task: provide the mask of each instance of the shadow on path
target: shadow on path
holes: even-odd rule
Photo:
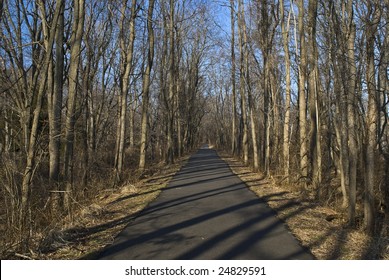
[[[102,259],[313,259],[312,255],[290,234],[283,222],[276,217],[276,213],[254,194],[246,186],[237,176],[232,173],[228,165],[218,157],[215,151],[208,149],[200,149],[176,175],[156,200],[146,208],[118,235],[113,244],[107,247],[97,258]],[[279,199],[277,195],[270,199]]]

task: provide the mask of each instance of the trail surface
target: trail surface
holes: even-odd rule
[[[288,230],[282,221],[276,217],[276,213],[268,207],[266,203],[257,197],[236,175],[232,173],[228,165],[218,156],[214,150],[204,147],[191,157],[186,165],[178,172],[156,200],[152,203],[117,236],[112,245],[108,246],[100,255],[99,259],[224,259],[313,259],[312,255],[304,248],[300,244]]]

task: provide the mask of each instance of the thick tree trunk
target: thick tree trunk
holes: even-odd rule
[[[55,42],[56,46],[55,51],[55,65],[53,70],[54,72],[54,79],[52,91],[48,90],[48,109],[49,131],[49,178],[51,187],[54,192],[52,194],[52,205],[53,209],[57,209],[59,207],[60,197],[58,192],[60,189],[58,185],[60,173],[60,157],[61,135],[62,110],[63,88],[64,57],[64,50],[63,46],[64,42],[63,38],[64,36],[64,5],[62,5],[58,23],[57,26],[57,30]]]
[[[238,18],[240,49],[240,87],[241,105],[241,109],[243,128],[243,137],[242,142],[243,156],[244,162],[247,166],[249,157],[248,156],[248,133],[247,112],[246,97],[245,76],[244,51],[245,47],[244,40],[244,29],[245,21],[243,9],[244,9],[243,5],[242,0],[238,0]]]
[[[374,197],[375,175],[375,154],[377,142],[377,132],[378,112],[376,96],[376,81],[374,59],[374,43],[380,16],[378,7],[372,7],[372,3],[368,3],[368,12],[373,15],[373,18],[368,20],[366,25],[366,57],[367,61],[366,70],[366,77],[368,96],[367,128],[366,155],[366,179],[364,203],[364,225],[367,231],[372,234],[375,228],[375,216]]]
[[[308,96],[309,101],[310,123],[310,149],[309,153],[310,157],[312,182],[315,190],[317,194],[320,187],[319,173],[322,172],[318,170],[318,160],[320,151],[318,150],[317,143],[318,139],[320,139],[320,135],[318,135],[318,129],[317,125],[318,121],[318,116],[319,112],[317,110],[318,99],[317,84],[317,77],[316,77],[318,70],[317,65],[317,61],[316,30],[317,7],[318,5],[317,0],[310,0],[308,6],[308,32],[309,36],[307,52],[308,54],[308,68],[307,75],[309,95]]]
[[[356,128],[356,96],[356,72],[355,51],[354,42],[355,44],[356,29],[353,18],[353,1],[349,1],[347,11],[349,20],[348,25],[349,36],[348,39],[348,47],[347,58],[349,70],[348,89],[348,103],[347,108],[348,120],[349,152],[349,178],[348,215],[349,225],[354,227],[355,221],[356,199],[357,173],[358,151]]]

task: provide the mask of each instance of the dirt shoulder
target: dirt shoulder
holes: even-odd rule
[[[263,175],[252,172],[251,168],[244,166],[243,163],[225,153],[219,152],[219,156],[229,164],[232,171],[240,177],[249,187],[256,194],[267,202],[269,206],[277,212],[279,217],[285,222],[294,236],[300,241],[302,245],[310,249],[316,258],[321,260],[332,259],[389,259],[389,240],[387,237],[371,238],[359,228],[351,229],[346,226],[346,214],[340,209],[336,209],[315,203],[311,200],[303,200],[301,193],[289,186],[282,186],[278,184],[271,178],[264,179]]]

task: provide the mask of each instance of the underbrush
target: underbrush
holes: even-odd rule
[[[326,193],[319,200],[312,190],[303,186],[294,180],[287,181],[283,176],[270,176],[266,177],[259,173],[253,172],[251,168],[244,165],[241,160],[233,157],[226,153],[219,152],[220,156],[229,164],[233,172],[239,176],[257,196],[266,201],[269,206],[277,212],[279,218],[283,220],[294,236],[299,240],[301,244],[309,249],[317,259],[344,259],[348,260],[355,259],[389,259],[389,225],[384,220],[383,212],[378,212],[376,234],[372,236],[365,233],[363,226],[363,209],[362,190],[358,188],[358,203],[356,209],[356,223],[354,227],[348,227],[347,210],[342,204],[342,194],[339,186],[340,182],[336,179],[328,180]]]
[[[183,161],[171,166],[156,161],[149,163],[150,167],[142,172],[137,171],[137,151],[127,151],[126,167],[123,178],[120,184],[115,183],[114,171],[112,167],[112,153],[101,153],[94,158],[90,158],[86,174],[84,164],[76,157],[74,164],[74,186],[72,191],[70,211],[65,212],[61,200],[63,187],[62,183],[51,184],[48,179],[48,159],[42,156],[36,170],[30,196],[31,201],[28,213],[28,234],[21,233],[17,225],[19,211],[23,164],[23,158],[17,155],[1,155],[0,176],[0,194],[2,198],[0,202],[0,233],[2,237],[0,243],[0,259],[72,259],[81,257],[91,251],[90,244],[96,243],[95,248],[108,243],[117,233],[118,227],[123,226],[128,223],[132,216],[139,211],[158,195],[159,191],[166,183]],[[99,234],[103,234],[110,232],[109,237],[99,241],[94,241]],[[156,180],[151,185],[147,182],[151,180]]]

